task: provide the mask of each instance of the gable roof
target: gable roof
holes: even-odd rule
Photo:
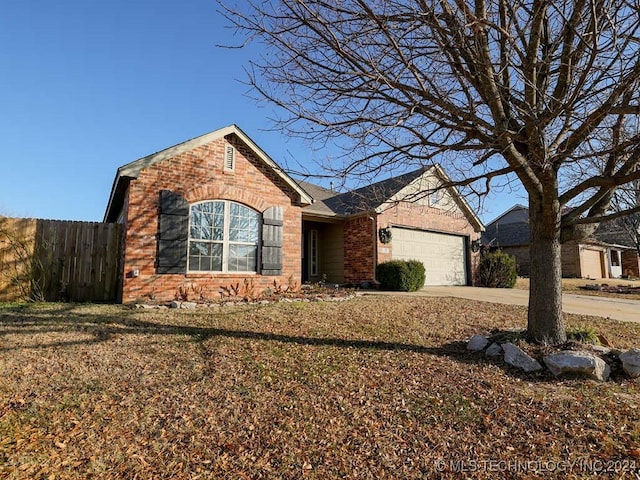
[[[594,237],[599,240],[604,242],[630,248],[636,248],[635,242],[628,231],[623,224],[623,220],[619,218],[600,223],[594,234]]]
[[[530,226],[528,221],[523,221],[508,223],[502,223],[498,221],[515,210],[524,210],[528,214],[528,207],[517,204],[510,208],[487,225],[485,232],[482,235],[482,243],[494,247],[519,246],[527,246],[530,242]],[[635,248],[632,241],[616,220],[606,222],[602,222],[591,237],[581,240],[581,243],[609,246]]]
[[[451,181],[438,164],[427,166],[398,176],[389,178],[354,190],[342,193],[314,185],[308,182],[299,182],[314,198],[314,203],[304,208],[303,213],[334,217],[346,217],[372,211],[380,213],[393,204],[402,201],[418,200],[425,191],[411,192],[404,191],[413,183],[417,181],[426,174],[434,174],[444,183]],[[455,188],[450,187],[446,189],[477,230],[484,230],[484,226],[473,210]]]
[[[377,182],[351,191],[340,193],[305,182],[300,182],[308,191],[313,190],[315,202],[311,205],[305,208],[305,212],[321,214],[325,213],[334,216],[347,216],[368,211],[374,210],[387,201],[395,194],[421,175],[426,170],[418,168],[418,170]]]
[[[341,195],[333,190],[304,181],[297,182],[312,196],[314,201],[311,205],[306,206],[303,210],[304,213],[310,213],[319,215],[325,217],[336,217],[340,215],[330,206],[331,202],[330,203],[331,198]]]
[[[157,163],[210,142],[233,134],[249,147],[254,154],[295,192],[301,205],[307,205],[313,203],[313,198],[270,157],[245,133],[237,125],[233,124],[228,126],[186,141],[134,161],[118,168],[111,191],[104,218],[104,222],[115,221],[124,200],[126,189],[130,180],[137,178],[143,170]]]
[[[493,247],[508,246],[521,246],[528,245],[530,241],[530,229],[529,222],[518,222],[503,224],[494,222],[488,225],[482,235],[482,243]]]
[[[492,224],[497,223],[506,216],[511,213],[515,211],[522,210],[527,212],[527,218],[528,216],[528,209],[529,208],[524,205],[520,204],[516,204],[510,208],[491,221],[488,225],[487,228],[492,225]]]

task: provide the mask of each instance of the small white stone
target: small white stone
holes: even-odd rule
[[[555,376],[567,375],[578,375],[602,381],[606,381],[609,377],[610,373],[610,366],[600,358],[587,352],[575,351],[562,351],[544,357],[543,362]]]
[[[504,361],[508,364],[527,372],[533,372],[543,369],[540,363],[531,357],[514,344],[510,343],[501,344],[504,352]]]
[[[640,377],[640,348],[634,348],[620,354],[619,357],[622,362],[623,369],[630,377],[635,378]]]

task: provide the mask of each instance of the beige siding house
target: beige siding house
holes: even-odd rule
[[[576,242],[567,242],[562,245],[562,273],[564,277],[597,279],[610,278],[619,278],[622,274],[621,260],[623,250],[620,246],[607,243],[594,238]],[[483,244],[491,249],[498,249],[515,256],[519,275],[528,276],[530,272],[529,241],[529,221],[528,208],[522,205],[515,205],[487,225],[486,229],[483,235]]]

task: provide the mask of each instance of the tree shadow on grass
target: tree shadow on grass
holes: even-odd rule
[[[53,338],[49,341],[34,339],[33,344],[9,346],[0,341],[0,353],[15,350],[61,348],[83,345],[100,344],[120,335],[140,335],[185,336],[199,343],[218,337],[234,339],[271,342],[309,346],[349,349],[416,353],[445,357],[460,363],[472,365],[492,365],[499,366],[511,376],[532,382],[550,380],[551,376],[546,372],[527,373],[511,367],[500,360],[490,359],[482,354],[468,351],[465,342],[461,341],[446,342],[436,346],[428,346],[409,343],[349,338],[296,335],[259,331],[188,325],[179,325],[142,320],[135,317],[135,311],[123,307],[111,312],[103,314],[83,313],[77,304],[57,304],[43,309],[36,304],[0,307],[0,340],[6,335],[36,336],[45,334],[81,334],[83,338],[66,340]],[[250,308],[237,307],[232,314],[239,315]]]

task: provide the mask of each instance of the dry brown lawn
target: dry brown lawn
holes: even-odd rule
[[[596,472],[603,478],[638,478],[640,467],[640,384],[626,380],[618,371],[608,383],[555,379],[546,373],[522,374],[479,354],[468,353],[462,340],[481,332],[525,326],[525,308],[454,299],[371,296],[340,303],[295,303],[185,311],[134,310],[119,306],[39,304],[0,306],[0,479],[80,478],[204,478],[244,479],[275,478],[585,478]],[[570,325],[592,326],[621,348],[638,345],[640,326],[587,317],[567,316]]]

